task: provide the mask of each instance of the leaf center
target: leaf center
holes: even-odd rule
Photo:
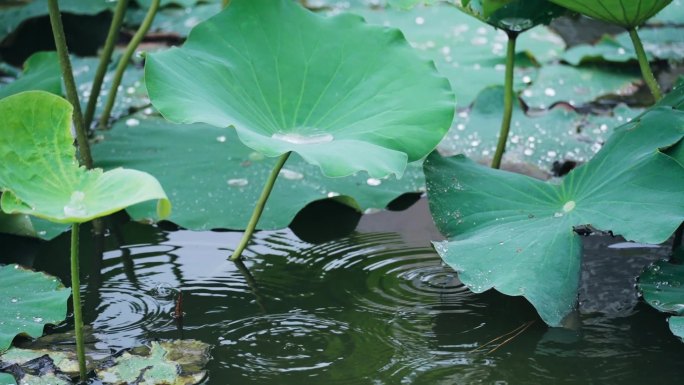
[[[576,206],[576,205],[575,201],[571,201],[573,200],[566,202],[562,208],[565,213],[567,213],[573,210]]]

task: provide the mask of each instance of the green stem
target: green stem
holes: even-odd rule
[[[103,113],[100,118],[98,127],[105,128],[108,124],[112,109],[114,105],[117,92],[122,80],[126,68],[131,58],[150,27],[159,8],[160,0],[153,0],[143,22],[129,43],[117,66],[108,96]]]
[[[92,123],[103,80],[110,62],[112,54],[119,36],[120,30],[128,4],[128,0],[119,0],[116,7],[104,47],[102,52],[97,70],[92,85],[84,118],[85,127],[90,127]]]
[[[78,361],[79,363],[80,381],[85,381],[87,372],[84,346],[83,323],[80,292],[80,285],[79,250],[79,223],[72,224],[71,239],[71,274],[72,296],[74,312],[74,317],[76,340]]]
[[[230,258],[233,261],[238,260],[251,239],[253,233],[260,218],[268,198],[272,190],[280,171],[287,160],[291,153],[287,152],[279,157],[277,162],[270,174],[255,207],[241,240],[239,244]]]
[[[80,104],[71,66],[63,27],[59,8],[57,0],[48,0],[48,7],[50,20],[53,34],[63,76],[68,100],[73,106],[73,121],[76,131],[81,163],[89,169],[93,167],[93,163],[87,136],[87,132],[85,127]]]
[[[637,32],[635,27],[631,27],[628,31],[636,52],[642,75],[653,96],[657,103],[663,96],[658,83],[652,71],[645,51],[641,40]]]
[[[222,6],[223,8],[227,7],[230,3],[231,0],[222,0]]]
[[[518,32],[508,32],[508,37],[505,76],[504,99],[504,113],[501,127],[497,146],[491,167],[496,169],[500,168],[508,137],[512,118],[514,93],[513,86],[515,62],[515,49]]]

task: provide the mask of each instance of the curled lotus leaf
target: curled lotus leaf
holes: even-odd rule
[[[671,0],[549,0],[552,2],[576,12],[607,22],[616,24],[626,28],[634,28],[642,24],[648,19],[655,15],[673,1]]]
[[[119,169],[104,172],[100,169],[87,170],[78,164],[71,134],[72,106],[63,98],[41,91],[27,91],[0,100],[0,116],[4,117],[0,130],[0,161],[4,164],[0,171],[0,210],[10,214],[27,214],[58,223],[81,223],[116,212],[134,204],[150,200],[158,200],[157,213],[160,218],[168,216],[171,206],[159,182],[149,174],[135,170]]]
[[[562,8],[545,0],[456,0],[456,5],[465,12],[497,28],[512,32],[522,32],[541,24],[547,24],[554,18],[561,15],[566,11]]]
[[[324,175],[334,177],[346,176],[365,169],[372,177],[382,177],[390,174],[401,175],[409,162],[422,158],[434,148],[447,131],[453,118],[455,101],[448,81],[437,73],[433,63],[419,58],[399,30],[366,24],[360,17],[349,14],[326,17],[312,13],[291,0],[233,0],[230,6],[214,17],[196,26],[183,46],[148,56],[145,71],[146,84],[152,103],[168,120],[178,123],[206,123],[219,127],[233,126],[244,144],[270,158],[294,151],[309,163],[319,166]]]

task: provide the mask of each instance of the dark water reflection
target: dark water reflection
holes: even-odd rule
[[[406,213],[380,213],[375,219],[363,217],[356,232],[337,240],[316,244],[303,242],[290,231],[261,232],[247,252],[243,268],[225,260],[241,234],[230,232],[163,231],[153,227],[131,223],[116,227],[102,244],[102,260],[93,255],[94,245],[85,240],[83,270],[87,321],[92,324],[97,349],[126,348],[158,338],[195,338],[213,345],[209,384],[638,384],[649,381],[664,384],[680,384],[684,378],[683,347],[669,332],[663,316],[636,301],[632,278],[647,261],[666,255],[664,248],[622,248],[617,238],[590,238],[586,250],[580,312],[576,315],[573,329],[547,329],[528,303],[519,298],[506,297],[493,292],[475,295],[463,287],[452,270],[444,266],[426,241],[436,236],[424,218],[415,218],[415,210],[425,211],[421,202]],[[68,279],[67,236],[31,251],[17,246],[4,259],[18,260]],[[505,345],[492,352],[496,344],[484,346],[488,341],[517,329],[531,321],[535,322]],[[185,316],[181,328],[171,316],[179,289],[183,292]],[[379,232],[382,223],[394,232]]]

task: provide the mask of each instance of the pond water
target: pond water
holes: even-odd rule
[[[207,384],[639,384],[656,380],[660,384],[681,384],[684,377],[681,359],[684,355],[684,345],[669,333],[664,316],[637,300],[633,278],[648,261],[666,257],[668,249],[631,245],[610,236],[586,238],[580,311],[572,317],[567,329],[547,329],[526,301],[492,292],[476,295],[465,288],[452,270],[444,266],[428,242],[439,237],[430,221],[424,199],[403,212],[384,212],[362,216],[355,231],[338,239],[313,243],[303,241],[290,230],[258,232],[242,267],[226,260],[241,233],[172,231],[135,223],[114,225],[101,244],[83,236],[82,274],[86,322],[92,326],[91,347],[105,351],[127,348],[156,339],[193,338],[213,345]],[[6,251],[0,262],[17,261],[54,274],[68,282],[68,235],[37,246],[34,242],[3,241]],[[179,290],[183,292],[183,323],[171,317]],[[53,332],[69,331],[72,325],[62,325]],[[98,244],[103,258],[97,258]]]

